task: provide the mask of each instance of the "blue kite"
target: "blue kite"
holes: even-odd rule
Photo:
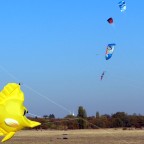
[[[124,1],[120,1],[118,4],[121,12],[124,12],[126,9],[126,2]]]
[[[108,44],[107,49],[106,47],[106,52],[105,56],[106,60],[108,60],[112,57],[116,44]]]

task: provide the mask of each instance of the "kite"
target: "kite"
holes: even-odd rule
[[[106,47],[106,52],[105,56],[106,60],[108,60],[112,57],[114,50],[116,44],[108,44],[107,49]]]
[[[125,1],[120,1],[118,4],[121,12],[124,12],[126,9],[126,5]]]
[[[101,75],[100,79],[102,80],[104,76],[105,72],[104,70],[103,73]]]
[[[29,112],[28,111],[24,106],[23,104],[24,100],[24,94],[21,90],[20,88],[20,84],[12,83],[8,83],[0,93],[0,134],[1,136],[5,135],[5,136],[2,140],[2,142],[4,142],[8,140],[13,137],[15,133],[19,130],[24,129],[22,128],[28,127],[32,128],[37,126],[41,124],[40,123],[35,121],[32,121],[26,118],[25,114]]]
[[[113,22],[113,18],[110,18],[106,21],[110,24],[114,23]]]

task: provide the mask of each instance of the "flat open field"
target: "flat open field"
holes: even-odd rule
[[[117,129],[119,130],[111,129],[99,129],[95,130],[68,130],[64,131],[52,130],[37,130],[39,131],[33,130],[24,130],[17,132],[15,136],[11,139],[10,140],[5,142],[5,144],[144,144],[144,130],[125,130]]]

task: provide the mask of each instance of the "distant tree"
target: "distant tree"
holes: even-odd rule
[[[49,117],[50,119],[55,118],[55,115],[54,114],[50,114]]]
[[[110,126],[109,118],[108,115],[102,115],[101,117],[100,115],[101,127],[102,128],[109,128]]]
[[[85,119],[87,118],[87,114],[85,109],[81,106],[79,106],[78,111],[78,115],[77,115],[79,119],[78,118],[79,128],[82,129],[83,129],[87,127],[87,121]]]
[[[45,119],[49,117],[48,115],[44,115],[43,118],[45,118]]]
[[[108,118],[109,119],[112,117],[108,114],[103,114],[105,115],[101,115]]]
[[[77,119],[73,118],[66,118],[66,121],[65,122],[67,126],[67,129],[78,129],[79,128],[79,124]],[[65,120],[65,119],[64,118],[64,120]]]
[[[100,116],[99,112],[96,112],[96,118],[99,118]]]
[[[78,115],[77,116],[82,118],[86,118],[87,116],[86,110],[81,106],[79,106],[78,111]]]
[[[123,121],[119,118],[113,118],[113,127],[118,128],[119,127],[123,127]]]
[[[130,126],[129,120],[130,121],[128,117],[130,117],[124,112],[118,112],[114,114],[113,113],[112,117],[114,120],[114,125],[117,127],[126,127]]]

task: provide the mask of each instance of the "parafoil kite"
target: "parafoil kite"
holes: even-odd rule
[[[106,52],[105,56],[106,60],[108,60],[112,57],[115,47],[116,44],[108,44],[107,49],[106,47]]]
[[[124,1],[120,1],[118,4],[121,12],[122,12],[126,10],[126,2]]]
[[[32,121],[26,118],[25,114],[28,112],[27,109],[23,106],[24,98],[24,93],[21,91],[20,86],[21,85],[14,83],[8,83],[0,93],[0,136],[4,135],[6,136],[2,139],[2,143],[3,142],[13,137],[16,131],[23,129],[25,127],[30,127],[32,128],[36,126],[40,125],[40,123],[35,121]]]
[[[114,23],[113,22],[113,18],[110,18],[106,21],[110,24]]]

